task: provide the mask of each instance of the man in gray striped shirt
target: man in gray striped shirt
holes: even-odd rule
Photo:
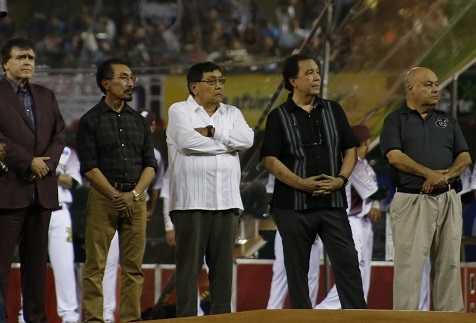
[[[320,77],[318,64],[309,56],[298,54],[290,57],[284,62],[283,75],[286,89],[291,92],[286,102],[271,112],[268,117],[261,152],[261,163],[276,179],[272,204],[275,220],[283,241],[284,258],[292,308],[312,308],[308,289],[307,278],[311,246],[318,234],[322,240],[333,266],[337,289],[340,297],[343,309],[361,309],[366,307],[358,264],[358,260],[346,211],[347,205],[344,188],[357,160],[356,149],[358,143],[353,134],[344,111],[338,103],[320,98]]]

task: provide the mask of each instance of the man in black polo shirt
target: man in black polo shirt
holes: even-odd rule
[[[81,164],[81,172],[91,183],[87,207],[85,240],[86,256],[83,280],[83,303],[85,314],[85,321],[103,321],[103,301],[102,282],[108,251],[113,237],[117,229],[119,235],[121,272],[122,277],[120,314],[121,322],[141,321],[140,300],[143,282],[142,264],[145,242],[146,216],[146,195],[145,191],[154,175],[157,165],[153,151],[150,129],[145,119],[127,104],[132,98],[135,77],[129,67],[119,60],[111,59],[100,64],[97,71],[96,80],[100,89],[105,95],[100,102],[81,117],[77,134],[77,146]]]
[[[345,186],[357,160],[356,148],[359,144],[353,134],[343,110],[338,103],[320,98],[320,80],[319,67],[311,57],[297,53],[285,60],[283,67],[283,76],[286,90],[292,91],[287,101],[272,111],[268,117],[261,152],[261,163],[276,179],[272,202],[276,224],[282,237],[285,265],[292,308],[312,308],[308,288],[307,279],[311,246],[319,233],[333,266],[337,289],[344,309],[361,309],[366,308],[357,256],[346,211]]]
[[[423,266],[429,254],[432,268],[432,282],[434,310],[464,312],[461,287],[460,270],[460,250],[462,230],[462,209],[460,197],[453,188],[453,182],[471,162],[467,144],[456,120],[443,112],[433,109],[439,100],[438,79],[433,71],[422,67],[415,67],[407,73],[404,82],[406,93],[406,105],[388,115],[385,120],[380,137],[382,155],[387,158],[391,166],[392,181],[397,191],[391,204],[390,220],[395,251],[394,264],[393,307],[399,310],[418,310]]]

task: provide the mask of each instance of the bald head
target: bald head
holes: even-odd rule
[[[411,69],[405,74],[404,84],[406,91],[408,91],[408,87],[409,85],[413,86],[414,85],[419,81],[426,78],[436,79],[437,80],[436,74],[431,70],[425,67],[415,67]]]
[[[438,88],[439,84],[436,74],[430,69],[423,67],[414,67],[407,72],[404,80],[404,84],[406,93],[407,104],[410,108],[424,111],[434,107],[438,103],[439,97],[439,92]]]

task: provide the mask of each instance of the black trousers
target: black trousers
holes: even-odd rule
[[[345,209],[328,208],[308,211],[302,211],[275,209],[274,215],[277,226],[282,238],[283,244],[284,260],[286,271],[291,306],[296,309],[312,309],[309,293],[307,278],[309,267],[309,259],[312,244],[315,240],[317,233],[322,240],[325,249],[332,264],[336,285],[340,300],[343,309],[366,309],[366,304],[363,292],[357,253],[354,244],[351,230]]]

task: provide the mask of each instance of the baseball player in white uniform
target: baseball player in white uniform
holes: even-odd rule
[[[117,273],[119,261],[119,243],[118,234],[117,230],[111,242],[111,244],[107,258],[103,281],[103,298],[104,302],[103,309],[103,316],[106,323],[111,323],[115,321],[116,298],[116,291]],[[154,148],[154,154],[158,167],[154,177],[151,182],[147,191],[147,220],[149,221],[152,217],[159,195],[159,194],[164,182],[164,161],[159,151]],[[156,129],[156,118],[153,112],[146,110],[140,110],[139,112],[147,121],[150,127],[152,134]]]
[[[275,260],[272,267],[273,272],[267,309],[282,309],[284,306],[285,300],[288,290],[283,251],[282,240],[278,230],[276,230],[274,245]],[[316,239],[311,248],[310,261],[308,276],[309,296],[313,307],[316,305],[319,281],[320,261],[320,256],[322,252],[322,243],[320,239]],[[272,194],[274,189],[275,177],[269,173],[267,185],[266,186],[266,194]]]
[[[423,269],[421,290],[420,293],[420,297],[419,310],[426,311],[430,311],[430,276],[431,266],[429,258],[427,258]],[[457,194],[462,195],[468,193],[476,189],[476,182],[475,178],[476,176],[474,170],[472,172],[470,167],[467,167],[464,172],[460,175],[460,179],[462,187],[461,191]],[[463,203],[463,209],[466,207]],[[476,170],[476,163],[475,168]]]
[[[79,160],[75,151],[69,147],[65,147],[59,161],[56,171],[58,178],[58,198],[61,209],[52,212],[49,228],[48,239],[48,251],[51,265],[53,270],[57,303],[57,312],[63,323],[75,323],[80,321],[80,315],[78,312],[78,302],[76,286],[76,278],[74,266],[74,255],[71,217],[69,207],[73,201],[72,197],[71,190],[82,184]],[[18,322],[24,322],[22,311],[20,311]]]
[[[368,293],[370,285],[370,278],[373,242],[373,231],[371,221],[375,221],[379,220],[381,216],[379,199],[383,197],[381,192],[379,192],[376,174],[365,158],[367,154],[371,136],[370,131],[364,124],[352,127],[354,135],[361,144],[357,149],[358,159],[353,171],[349,178],[349,183],[346,187],[346,193],[349,207],[347,211],[355,245],[358,255],[359,262],[365,300],[367,301]],[[315,306],[316,309],[340,309],[341,305],[335,284],[322,302]]]

